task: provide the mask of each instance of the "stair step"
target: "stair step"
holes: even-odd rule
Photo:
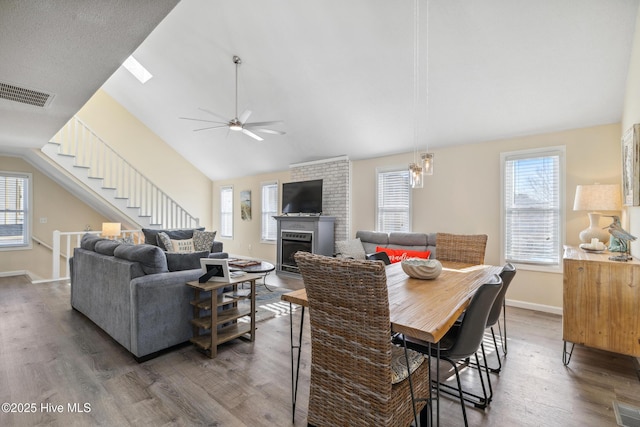
[[[123,200],[127,200],[128,198],[129,197],[120,196],[116,196],[115,199]]]
[[[116,189],[118,188],[114,187],[103,186],[102,188],[106,190],[118,190]]]
[[[89,179],[95,179],[93,180],[103,179],[102,177],[96,176],[88,176]]]
[[[76,156],[72,154],[60,153],[58,153],[58,155],[65,157],[69,157],[73,158]]]
[[[90,166],[87,166],[74,164],[73,166],[76,168],[86,169],[90,169]]]

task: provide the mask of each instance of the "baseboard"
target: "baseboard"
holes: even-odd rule
[[[507,306],[509,306],[531,310],[560,315],[562,315],[563,311],[562,307],[551,306],[515,300],[510,300],[506,299],[505,302]]]
[[[17,276],[28,275],[30,276],[29,272],[25,270],[17,270],[19,271],[0,272],[0,277],[6,277]]]

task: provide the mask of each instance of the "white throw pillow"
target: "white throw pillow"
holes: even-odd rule
[[[360,238],[353,239],[342,241],[338,241],[335,243],[338,256],[346,257],[351,258],[362,260],[366,259],[366,254]]]
[[[179,253],[183,253],[194,252],[194,248],[193,239],[177,240],[173,240],[172,238],[171,243],[173,248],[173,252]]]

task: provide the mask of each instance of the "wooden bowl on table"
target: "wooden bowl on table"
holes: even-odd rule
[[[437,259],[409,258],[401,262],[402,270],[408,275],[413,278],[420,279],[429,280],[437,278],[440,274],[442,270],[442,264]]]

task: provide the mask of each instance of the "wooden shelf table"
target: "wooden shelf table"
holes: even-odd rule
[[[191,321],[193,329],[193,336],[190,341],[205,352],[211,358],[217,357],[217,345],[245,335],[251,341],[255,341],[255,316],[256,308],[255,292],[256,280],[263,276],[256,274],[246,274],[231,279],[230,282],[219,282],[211,281],[203,283],[196,281],[187,282],[186,285],[194,289],[194,300],[190,303],[193,307],[193,317]],[[238,285],[243,283],[250,283],[250,288],[248,293],[238,290]],[[241,306],[237,303],[247,299],[251,300],[249,308]],[[218,294],[218,290],[227,287],[232,287],[231,291]],[[249,317],[250,321],[245,323],[237,321],[243,317]],[[218,307],[231,306],[223,311],[218,312]],[[210,296],[202,297],[202,293],[210,292]],[[208,315],[202,314],[209,311]]]

